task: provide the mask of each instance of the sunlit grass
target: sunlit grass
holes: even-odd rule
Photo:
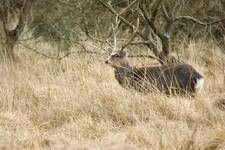
[[[147,95],[122,88],[117,82],[114,77],[113,68],[109,67],[104,64],[104,57],[88,56],[79,56],[75,55],[64,59],[60,62],[47,59],[21,49],[17,51],[20,61],[14,65],[1,62],[0,67],[1,80],[0,81],[0,149],[155,149],[172,149],[203,149],[207,147],[212,149],[216,147],[224,148],[225,139],[223,135],[225,122],[223,96],[225,87],[224,78],[225,74],[224,70],[225,56],[213,43],[193,42],[187,48],[181,45],[178,51],[187,63],[192,65],[205,77],[205,83],[204,87],[195,98],[179,97],[168,96],[154,92]],[[155,64],[149,59],[138,59],[132,58],[131,63],[135,65],[145,65]]]

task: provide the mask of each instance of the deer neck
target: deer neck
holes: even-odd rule
[[[128,61],[125,61],[124,63],[119,66],[115,67],[115,72],[118,72],[119,74],[119,72],[123,74],[123,73],[127,73],[131,71],[132,67],[129,65]]]
[[[132,68],[129,64],[128,62],[126,63],[125,63],[118,67],[115,67],[115,77],[119,83],[120,84],[123,86],[126,86],[127,82],[129,82],[128,80],[132,73]]]

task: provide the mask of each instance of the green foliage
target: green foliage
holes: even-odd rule
[[[96,0],[87,1],[77,0],[36,0],[33,6],[31,18],[28,23],[28,29],[34,38],[43,40],[57,46],[60,51],[68,51],[75,41],[77,41],[82,35],[81,30],[84,30],[84,21],[86,21],[89,30],[93,35],[97,33],[101,37],[103,38],[108,36],[110,32],[111,23],[115,21],[115,17]],[[162,0],[163,3],[168,11],[169,15],[174,11],[176,16],[183,15],[189,15],[207,22],[221,18],[225,15],[225,2],[222,0],[198,0],[200,1],[192,0]],[[185,38],[202,38],[202,33],[206,33],[204,28],[194,26],[191,22],[183,24],[177,24],[173,29],[172,34],[175,38],[180,39],[180,37]],[[141,27],[144,26],[143,22],[144,22],[138,11],[138,5],[135,5],[130,8],[124,16],[128,21],[135,23],[138,17],[140,17]],[[133,1],[129,0],[106,0],[105,2],[109,4],[119,12],[128,6]],[[23,4],[23,0],[0,0],[0,9],[4,1],[7,2],[8,7],[12,13],[16,13]],[[207,34],[223,41],[224,29],[224,24],[210,28],[210,34]],[[162,10],[160,10],[157,15],[155,24],[158,25],[161,20]],[[142,0],[150,7],[157,0]],[[127,28],[122,22],[119,30],[123,33]],[[2,31],[0,28],[0,38],[4,36]],[[148,9],[150,14],[154,10]],[[176,4],[180,7],[175,8]],[[1,11],[0,16],[1,18]]]
[[[38,38],[42,37],[45,41],[50,42],[52,42],[58,45],[58,48],[61,50],[69,50],[69,49],[71,46],[71,41],[75,39],[76,34],[70,31],[74,29],[73,28],[70,21],[68,17],[61,19],[61,18],[52,23],[46,22],[45,22],[41,16],[35,18],[34,19],[31,23],[30,27],[32,31],[32,34],[34,38]]]
[[[77,22],[76,18],[73,17],[74,12],[70,10],[72,6],[66,6],[64,5],[68,3],[59,3],[58,4],[56,0],[44,1],[46,0],[39,0],[34,7],[34,9],[33,18],[29,24],[29,28],[32,32],[33,37],[36,38],[42,38],[46,41],[51,43],[55,45],[56,44],[59,50],[66,51],[68,51],[72,45],[72,41],[76,40],[77,36],[78,37],[79,33],[76,26]]]

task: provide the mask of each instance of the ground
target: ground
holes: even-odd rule
[[[5,62],[1,62],[0,67],[1,80],[0,81],[0,149],[93,149],[99,150],[104,149],[137,149],[170,150],[205,149],[209,150],[225,148],[225,91],[225,56],[218,47],[211,42],[204,42],[200,41],[180,46],[176,54],[186,62],[191,65],[203,75],[205,80],[204,88],[199,92],[195,98],[174,96],[168,96],[155,92],[144,95],[135,91],[123,89],[115,80],[112,68],[104,64],[105,57],[97,56],[93,54],[89,55],[74,55],[66,58],[59,62],[28,52],[24,49],[18,47],[16,52],[20,60],[16,64],[12,64]],[[155,65],[151,59],[135,58],[130,59],[132,65],[141,66]],[[72,50],[76,50],[75,46]]]

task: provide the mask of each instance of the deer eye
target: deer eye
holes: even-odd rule
[[[115,57],[119,57],[121,56],[117,54],[115,55],[113,56]]]

